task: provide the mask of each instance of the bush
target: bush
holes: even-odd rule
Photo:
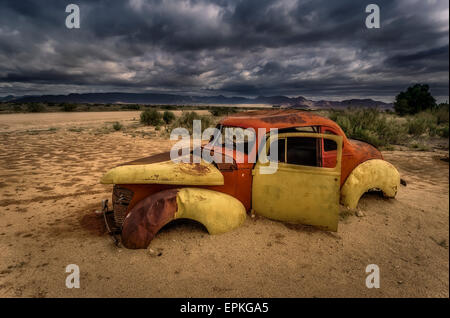
[[[44,104],[40,103],[31,103],[27,104],[27,111],[30,112],[35,113],[42,112],[46,109],[45,108]]]
[[[113,129],[116,131],[118,131],[122,129],[123,127],[123,125],[119,122],[114,122],[113,125]]]
[[[174,105],[161,105],[160,107],[165,110],[177,110],[181,107]]]
[[[162,116],[159,112],[154,109],[149,109],[151,110],[146,110],[141,113],[140,118],[141,123],[148,125],[157,126],[162,124]]]
[[[214,107],[208,111],[214,116],[225,116],[231,113],[235,113],[236,111],[236,109],[231,107]]]
[[[437,122],[438,125],[447,123],[448,125],[449,121],[449,104],[447,103],[442,103],[435,109],[433,113],[435,114]]]
[[[428,126],[433,122],[433,120],[428,114],[422,113],[421,113],[407,119],[407,125],[408,133],[414,136],[418,136],[423,134],[428,131],[427,130]]]
[[[419,151],[429,151],[429,148],[426,146],[422,144],[414,143],[411,146],[411,148],[416,149]]]
[[[410,134],[414,136],[419,136],[425,133],[427,129],[427,125],[426,121],[421,118],[411,118],[413,119],[408,119],[407,124],[408,134]]]
[[[404,126],[400,124],[394,119],[389,119],[387,115],[378,111],[377,109],[348,109],[345,111],[331,111],[329,117],[338,124],[349,138],[358,139],[369,143],[377,147],[383,146],[387,146],[391,144],[397,144],[402,141],[406,134]]]
[[[16,112],[22,112],[22,107],[19,105],[15,104],[14,106],[13,104],[13,111]]]
[[[424,111],[413,116],[407,119],[407,127],[408,133],[414,136],[419,136],[426,133],[431,136],[437,135],[439,127],[438,126],[439,120],[437,116],[435,111]]]
[[[140,105],[132,104],[130,105],[125,105],[121,107],[122,109],[131,110],[140,110],[141,108],[141,106]]]
[[[438,128],[437,132],[437,136],[438,135],[441,137],[445,138],[449,138],[449,125],[447,124],[448,125]]]
[[[167,111],[164,111],[163,116],[163,120],[166,124],[170,124],[171,123],[175,120],[175,114],[173,112],[169,111],[165,110]]]
[[[63,111],[67,112],[71,112],[75,110],[76,110],[77,106],[78,105],[72,104],[63,104]]]
[[[172,130],[176,128],[186,128],[189,132],[191,135],[193,132],[193,121],[196,120],[200,120],[201,122],[201,128],[202,132],[205,129],[209,127],[213,127],[215,123],[214,122],[211,116],[202,116],[198,114],[195,112],[183,112],[183,113],[180,117],[175,120],[171,126],[171,130]]]
[[[429,136],[439,136],[444,138],[448,138],[448,130],[449,126],[447,121],[448,115],[448,105],[442,105],[434,109],[430,109],[407,117],[406,121],[385,112],[380,112],[375,109],[348,109],[344,111],[338,111],[334,110],[330,111],[328,117],[336,122],[343,130],[348,138],[358,139],[370,143],[377,147],[388,147],[395,144],[405,144],[408,139],[408,134],[414,137],[420,136],[425,134]]]

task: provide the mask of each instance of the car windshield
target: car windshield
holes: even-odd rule
[[[218,125],[216,135],[211,138],[211,143],[213,146],[217,146],[235,149],[239,151],[243,152],[247,154],[251,151],[256,141],[256,135],[254,129],[246,129],[239,127],[235,127]],[[220,134],[217,133],[220,132]]]

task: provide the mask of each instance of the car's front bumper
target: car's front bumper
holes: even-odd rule
[[[107,231],[108,233],[112,238],[116,246],[119,246],[120,242],[119,236],[121,232],[120,228],[110,224],[111,223],[108,219],[111,214],[112,216],[114,212],[113,210],[109,210],[108,205],[108,200],[106,199],[102,201],[102,213]]]

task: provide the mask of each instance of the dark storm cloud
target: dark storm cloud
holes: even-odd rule
[[[416,82],[429,83],[434,95],[448,97],[448,1],[374,1],[381,7],[381,29],[366,29],[365,24],[367,1],[229,0],[186,0],[72,1],[81,7],[81,29],[71,31],[65,27],[65,7],[69,2],[59,1],[3,0],[0,5],[0,94],[63,93],[91,91],[167,91],[197,94],[257,95],[295,95],[341,97],[351,96],[391,98],[399,91]]]

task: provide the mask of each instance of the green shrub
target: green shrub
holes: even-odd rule
[[[113,125],[113,129],[116,131],[118,131],[122,129],[123,127],[123,125],[119,122],[114,122]]]
[[[432,135],[436,134],[437,126],[437,121],[436,116],[434,116],[432,112],[426,111],[428,112],[422,112],[415,115],[407,119],[407,125],[408,133],[414,136],[419,136],[426,133]]]
[[[419,151],[428,151],[429,149],[428,147],[422,144],[414,143],[411,146],[411,148],[415,149]]]
[[[411,118],[413,119],[408,119],[407,125],[408,131],[408,133],[414,136],[419,136],[425,133],[427,128],[427,124],[426,123],[423,119],[419,118]]]
[[[22,107],[19,105],[15,104],[13,107],[13,111],[16,112],[22,112]]]
[[[160,107],[165,110],[178,110],[179,108],[178,106],[174,105],[161,105]]]
[[[441,137],[445,138],[449,138],[449,126],[448,124],[442,127],[439,127],[437,130],[437,135],[439,135]]]
[[[193,132],[193,121],[196,120],[200,120],[201,122],[201,128],[202,132],[205,128],[212,127],[216,124],[215,123],[211,116],[202,116],[198,114],[195,112],[183,112],[183,114],[173,122],[170,128],[172,128],[169,130],[172,130],[176,128],[186,128],[189,132],[191,135]]]
[[[208,111],[214,116],[225,116],[231,113],[235,113],[236,111],[236,109],[231,107],[211,107],[213,108]]]
[[[141,108],[141,106],[140,105],[132,104],[130,105],[125,105],[121,107],[122,109],[131,110],[140,110]]]
[[[166,111],[168,110],[164,111],[163,116],[163,121],[167,124],[168,124],[172,123],[175,119],[176,118],[174,113],[170,111]]]
[[[344,111],[331,111],[329,118],[336,122],[343,130],[348,138],[358,139],[369,143],[377,147],[383,146],[387,146],[391,144],[397,144],[405,138],[405,128],[394,119],[389,119],[387,113],[382,113],[376,109],[348,109]]]
[[[85,129],[82,127],[70,127],[72,128],[68,128],[68,131],[72,132],[76,132],[78,133],[83,131]]]
[[[447,103],[443,103],[439,105],[433,112],[435,114],[437,123],[439,125],[449,123],[449,104]]]
[[[77,106],[78,105],[74,104],[64,103],[62,108],[64,112],[71,112],[76,110]]]
[[[30,103],[28,104],[27,105],[27,111],[29,112],[36,113],[45,111],[45,107],[44,104],[40,103]]]
[[[153,109],[147,109],[141,113],[140,118],[141,123],[148,125],[157,126],[162,124],[162,116],[157,110]]]
[[[386,147],[397,144],[409,145],[408,138],[408,134],[414,137],[423,135],[430,136],[439,136],[444,138],[448,138],[448,105],[442,104],[437,107],[406,117],[406,121],[394,115],[379,111],[375,109],[360,109],[332,110],[328,112],[328,117],[338,123],[348,137],[365,141],[378,147]]]

